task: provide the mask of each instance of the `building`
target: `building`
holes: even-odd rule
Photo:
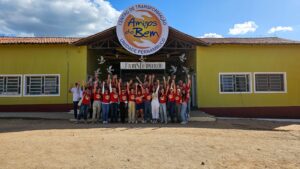
[[[70,86],[80,80],[85,80],[100,66],[104,77],[107,66],[113,66],[115,73],[125,79],[146,73],[169,74],[169,69],[173,65],[179,68],[176,75],[183,76],[181,69],[185,67],[190,68],[193,79],[193,106],[206,112],[220,116],[251,117],[294,118],[300,118],[300,78],[299,73],[300,61],[300,42],[273,37],[269,38],[195,38],[170,27],[168,39],[162,49],[146,58],[146,63],[157,62],[165,64],[163,68],[157,69],[138,70],[120,68],[120,62],[139,62],[139,57],[126,51],[117,39],[116,26],[88,37],[80,38],[34,37],[30,38],[6,37],[0,38],[0,111],[69,111],[71,107],[72,97],[68,92]],[[107,63],[99,65],[98,60],[103,55]],[[188,59],[184,62],[180,62],[179,56],[184,54]]]

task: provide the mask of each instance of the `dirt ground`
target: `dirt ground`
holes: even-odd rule
[[[111,124],[107,125],[93,124],[73,124],[69,122],[60,120],[34,120],[0,119],[0,168],[3,169],[9,168],[13,169],[24,168],[69,168],[138,169],[154,169],[159,168],[170,169],[174,168],[179,169],[191,168],[195,169],[204,168],[235,168],[240,169],[249,168],[292,169],[300,166],[300,124],[246,120],[219,120],[215,122],[194,122],[184,126],[177,124],[161,125],[143,124],[133,125]]]

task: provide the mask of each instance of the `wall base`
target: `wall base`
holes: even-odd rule
[[[209,107],[199,108],[200,110],[212,115],[226,117],[235,117],[256,118],[277,118],[296,119],[300,119],[300,106],[291,106],[287,107]]]

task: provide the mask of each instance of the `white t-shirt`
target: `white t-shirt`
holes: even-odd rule
[[[71,90],[71,91],[73,95],[73,101],[79,101],[80,97],[80,89],[75,87],[74,86]]]

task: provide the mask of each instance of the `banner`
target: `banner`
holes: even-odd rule
[[[120,69],[125,70],[164,70],[165,68],[165,62],[120,62]]]

